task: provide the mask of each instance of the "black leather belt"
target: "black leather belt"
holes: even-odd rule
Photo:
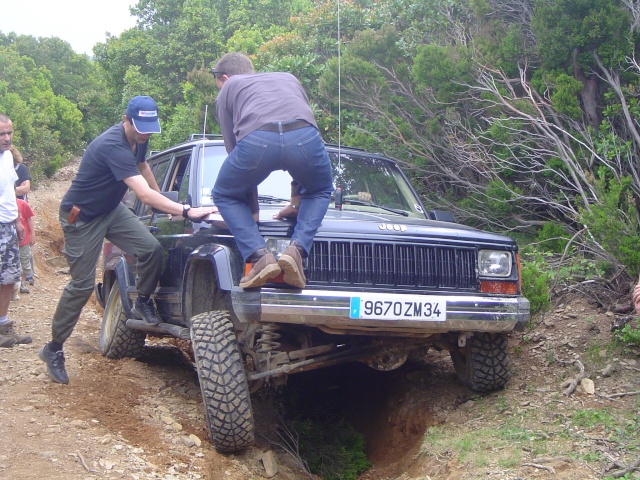
[[[262,126],[257,129],[263,131],[276,132],[286,132],[295,130],[306,127],[313,126],[306,121],[302,120],[295,120],[287,123],[277,122],[269,123]]]

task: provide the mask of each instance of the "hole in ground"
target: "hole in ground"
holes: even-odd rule
[[[289,377],[287,387],[281,392],[287,410],[285,415],[290,418],[307,418],[314,417],[342,419],[366,437],[365,453],[378,472],[382,469],[400,474],[409,470],[419,450],[425,430],[434,423],[428,404],[415,393],[424,389],[431,375],[428,368],[408,364],[396,370],[388,372],[376,371],[361,363],[351,363],[293,375]],[[296,399],[291,403],[290,398]]]

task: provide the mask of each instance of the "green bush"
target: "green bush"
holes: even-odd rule
[[[531,310],[532,314],[544,311],[550,307],[549,290],[549,286],[551,282],[551,274],[549,271],[549,266],[544,259],[543,255],[539,252],[522,259],[522,283],[523,293],[530,302]]]
[[[551,222],[546,222],[538,233],[536,240],[545,250],[555,253],[563,253],[564,250],[568,242],[569,238],[565,229],[562,225]]]
[[[615,338],[619,343],[623,343],[625,345],[633,345],[640,348],[640,320],[636,318],[636,319],[631,322],[627,324],[620,330],[616,331]]]
[[[605,170],[600,168],[595,183],[600,195],[601,203],[590,205],[589,209],[580,208],[580,223],[587,226],[592,237],[603,249],[631,272],[637,272],[640,268],[640,228],[637,210],[631,189],[632,179],[628,177],[622,177],[618,179],[609,178]]]
[[[306,462],[311,473],[321,475],[324,480],[356,480],[358,476],[366,471],[371,465],[364,453],[364,447],[365,443],[363,435],[355,431],[350,425],[343,421],[323,421],[322,423],[307,419],[294,422],[292,426],[299,437],[299,450],[301,458]]]

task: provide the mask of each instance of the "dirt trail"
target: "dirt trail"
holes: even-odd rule
[[[232,480],[252,478],[251,468],[261,468],[248,451],[248,457],[241,462],[233,457],[219,455],[208,445],[196,375],[181,351],[169,345],[155,347],[140,361],[129,360],[111,361],[102,357],[97,348],[102,311],[94,297],[85,308],[75,331],[65,346],[66,363],[70,381],[68,386],[53,384],[46,375],[44,365],[37,357],[38,349],[50,339],[50,321],[62,289],[69,278],[66,262],[61,255],[62,237],[56,214],[59,202],[73,176],[76,165],[70,165],[58,173],[55,179],[41,186],[29,196],[36,218],[37,244],[34,249],[37,278],[30,294],[24,294],[10,304],[10,315],[19,331],[32,335],[33,343],[0,350],[0,424],[4,445],[0,454],[0,479],[82,479],[86,478],[141,479],[166,478],[186,479],[223,478]]]
[[[267,477],[262,458],[274,453],[278,471],[274,480],[307,479],[273,443],[274,409],[268,396],[255,396],[254,411],[258,428],[258,445],[238,455],[218,455],[208,442],[197,377],[185,353],[170,342],[153,339],[143,359],[112,361],[102,357],[97,348],[102,310],[93,298],[84,310],[76,329],[65,347],[70,384],[66,386],[51,383],[36,352],[50,337],[50,320],[68,276],[66,262],[61,255],[62,237],[57,219],[57,206],[78,165],[69,165],[30,195],[30,202],[35,212],[38,242],[34,249],[37,277],[32,292],[11,303],[10,314],[20,332],[32,334],[34,343],[0,350],[0,431],[3,437],[0,452],[0,479],[79,479],[98,478],[121,479],[258,479]],[[571,361],[584,357],[593,346],[609,344],[612,315],[578,298],[556,306],[553,311],[538,320],[532,329],[513,336],[514,377],[505,391],[479,398],[458,383],[447,353],[431,351],[423,363],[409,365],[393,372],[375,372],[359,365],[293,376],[288,383],[304,387],[311,401],[331,402],[367,439],[367,454],[374,466],[359,480],[563,478],[580,480],[601,478],[602,464],[580,460],[595,443],[576,444],[571,462],[560,456],[547,465],[555,472],[525,465],[537,454],[529,451],[518,465],[489,464],[484,468],[471,467],[456,457],[435,457],[420,452],[424,432],[432,425],[475,431],[500,426],[506,418],[535,416],[537,424],[528,428],[549,429],[557,415],[571,416],[572,410],[606,406],[632,410],[639,405],[632,395],[613,401],[579,392],[558,402],[563,382],[574,377],[576,369],[551,363],[552,354]],[[637,358],[610,359],[618,367],[614,376],[593,375],[599,393],[640,390]]]

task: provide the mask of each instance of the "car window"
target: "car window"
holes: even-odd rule
[[[167,182],[166,175],[171,163],[172,156],[170,155],[153,161],[150,165],[151,171],[152,171],[160,189],[165,190],[165,183]],[[139,216],[142,217],[150,216],[152,212],[151,207],[142,203],[130,189],[125,197],[125,201],[129,197],[135,198],[135,211],[139,212]]]
[[[186,154],[176,155],[174,166],[170,174],[168,176],[168,186],[162,190],[169,191],[176,191],[180,192],[183,185],[188,183],[188,175],[185,182],[185,175],[187,171],[190,157],[190,151]]]
[[[191,203],[191,199],[189,197],[189,188],[190,166],[190,155],[189,157],[180,158],[176,178],[180,180],[177,183],[177,190],[179,193],[178,197],[178,201],[182,203]]]
[[[150,166],[155,178],[157,183],[161,190],[165,190],[166,186],[164,185],[165,179],[166,174],[170,164],[171,156],[169,156],[161,159]]]

